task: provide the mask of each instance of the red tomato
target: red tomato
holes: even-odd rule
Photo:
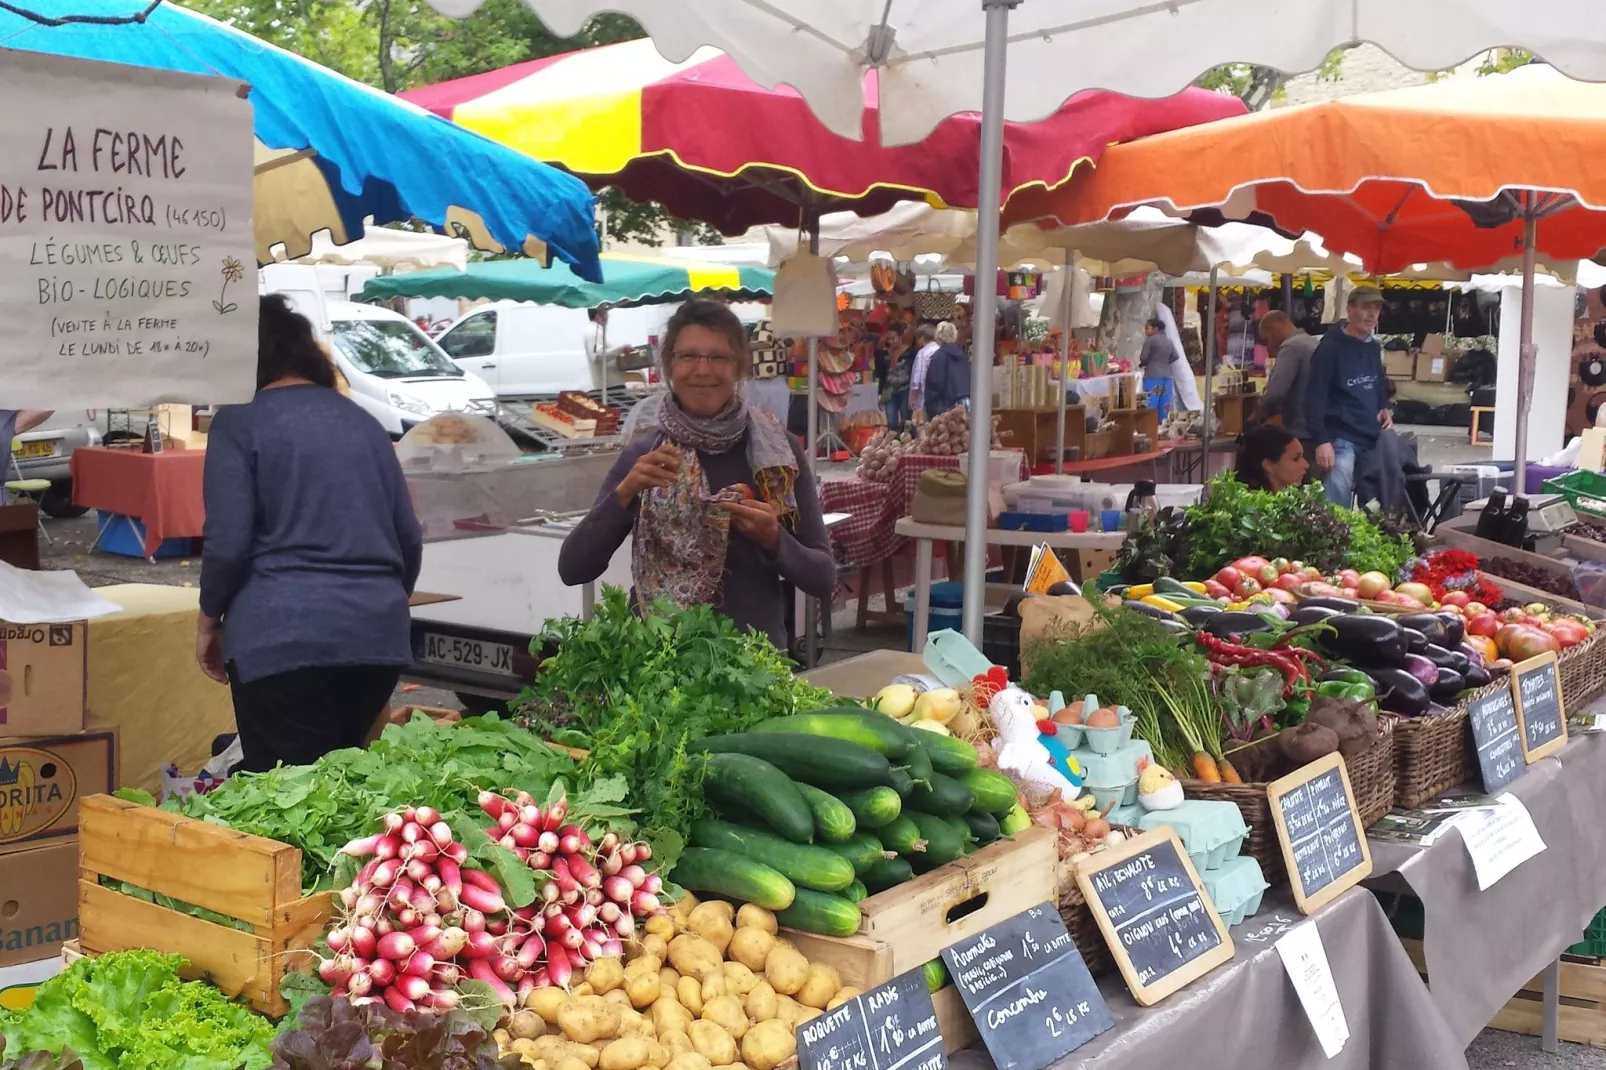
[[[1312,566],[1306,566],[1294,570],[1296,574],[1309,581],[1322,580],[1324,578],[1320,570]]]
[[[1278,557],[1270,561],[1270,565],[1278,575],[1291,571],[1293,566],[1289,559]]]
[[[1503,611],[1499,615],[1501,620],[1512,622],[1521,622],[1524,618],[1529,616],[1523,608],[1514,606]]]
[[[1571,620],[1558,620],[1544,626],[1544,630],[1559,642],[1563,648],[1570,647],[1582,642],[1588,637],[1588,633],[1582,624]]]
[[[1285,572],[1276,578],[1275,587],[1290,593],[1310,581],[1293,572]]]
[[[1359,597],[1357,589],[1351,586],[1345,586],[1340,589],[1340,595],[1345,598],[1357,601]]]
[[[1263,557],[1252,555],[1240,559],[1232,563],[1233,567],[1244,573],[1251,574],[1256,574],[1262,569],[1268,566],[1269,562]]]
[[[1219,599],[1230,598],[1232,594],[1232,589],[1215,579],[1204,580],[1205,593],[1213,598]]]
[[[1287,605],[1293,605],[1297,603],[1297,599],[1290,590],[1280,587],[1275,587],[1266,588],[1266,592],[1274,602],[1281,603]]]
[[[1247,576],[1241,579],[1233,591],[1239,599],[1244,599],[1261,591],[1263,586],[1255,579]]]
[[[1353,588],[1358,586],[1360,578],[1360,573],[1354,569],[1344,569],[1339,572],[1339,586],[1344,587]]]
[[[1214,581],[1230,591],[1236,589],[1242,578],[1242,573],[1236,568],[1232,566],[1225,566],[1215,574]]]
[[[1464,607],[1470,603],[1471,597],[1464,591],[1448,591],[1440,601],[1442,605],[1448,607],[1453,606],[1460,607]]]
[[[1474,616],[1469,615],[1465,627],[1466,635],[1493,638],[1498,632],[1502,624],[1498,616],[1488,611]]]

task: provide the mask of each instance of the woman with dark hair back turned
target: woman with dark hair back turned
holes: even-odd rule
[[[679,606],[709,604],[741,626],[766,632],[778,648],[786,650],[784,580],[818,598],[832,597],[835,569],[812,476],[800,447],[771,415],[745,405],[735,387],[751,370],[746,328],[725,304],[693,298],[678,309],[666,327],[661,350],[662,372],[669,385],[655,428],[625,447],[605,479],[591,510],[562,543],[559,576],[570,587],[599,578],[626,537],[632,537],[632,574],[636,597],[643,602],[664,598]]]
[[[423,539],[392,443],[378,421],[335,390],[335,369],[307,322],[279,294],[261,297],[256,395],[250,403],[223,408],[210,427],[204,477],[205,523],[196,657],[208,677],[231,686],[246,771],[311,762],[331,750],[361,745],[410,660],[408,598],[419,573]]]
[[[1243,434],[1239,444],[1236,473],[1240,481],[1250,488],[1275,492],[1304,482],[1309,466],[1301,441],[1285,427],[1273,424],[1259,424]]]

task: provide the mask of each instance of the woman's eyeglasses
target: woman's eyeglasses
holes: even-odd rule
[[[723,371],[734,369],[737,360],[731,355],[722,353],[710,354],[691,352],[675,352],[672,357],[673,366],[682,370],[690,370],[701,364],[706,364],[710,369]]]

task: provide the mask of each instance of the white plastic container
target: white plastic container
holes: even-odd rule
[[[1025,452],[1019,449],[995,449],[990,451],[988,470],[988,485],[1002,489],[1018,480]],[[968,451],[959,455],[958,464],[960,472],[968,478],[970,458]]]

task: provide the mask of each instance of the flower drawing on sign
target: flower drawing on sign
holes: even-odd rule
[[[244,274],[243,266],[239,260],[231,256],[223,259],[220,272],[224,280],[219,299],[212,303],[215,310],[222,316],[237,310],[237,303],[224,301],[228,287],[232,283],[242,281]]]

